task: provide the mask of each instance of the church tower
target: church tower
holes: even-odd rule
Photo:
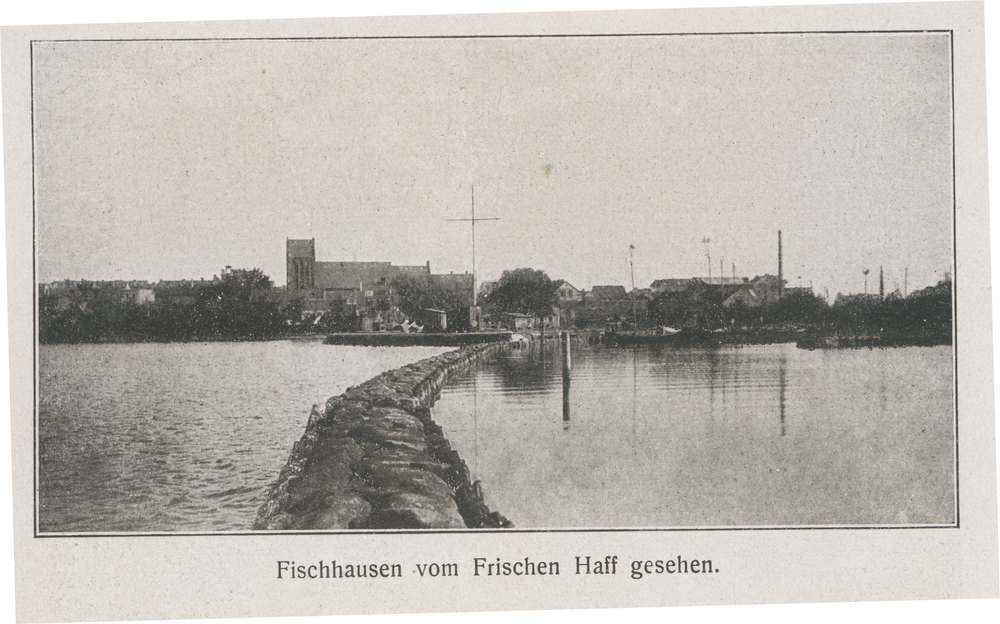
[[[315,239],[303,240],[286,239],[286,289],[291,290],[306,290],[315,288]]]

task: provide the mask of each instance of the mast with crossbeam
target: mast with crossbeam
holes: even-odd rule
[[[500,218],[476,218],[475,214],[474,191],[474,186],[472,186],[471,219],[445,219],[448,221],[471,222],[472,244],[472,262],[473,284],[473,306],[477,306],[477,291],[476,268],[475,241],[475,226],[477,221],[496,221]]]

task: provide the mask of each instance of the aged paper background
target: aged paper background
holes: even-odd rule
[[[247,572],[268,567],[276,556],[271,538],[241,538],[239,546],[227,544],[224,538],[194,538],[199,542],[178,546],[175,538],[102,544],[94,552],[85,541],[54,545],[27,557],[19,550],[19,599],[45,597],[19,616],[23,619],[87,619],[315,614],[327,612],[438,611],[548,607],[626,606],[959,597],[996,594],[995,483],[989,469],[993,438],[988,418],[982,415],[983,436],[960,440],[963,462],[963,530],[961,538],[895,540],[893,535],[851,535],[847,532],[764,535],[732,539],[719,535],[669,534],[670,548],[688,550],[712,549],[729,554],[718,557],[746,561],[746,576],[720,587],[634,587],[628,583],[603,588],[574,584],[548,588],[510,584],[484,592],[465,586],[430,590],[419,586],[395,596],[323,596],[314,590],[296,587],[281,597],[265,573]],[[564,560],[582,548],[580,535],[514,537],[462,535],[457,539],[389,537],[375,545],[367,537],[337,552],[407,552],[411,562],[423,553],[436,558],[460,557],[472,550],[494,551],[557,552]],[[959,205],[977,206],[967,221],[960,211],[959,248],[985,253],[985,180],[959,190]],[[828,20],[849,25],[842,28],[889,27],[884,15],[869,7],[862,12],[813,14],[808,17],[830,29]],[[622,550],[662,548],[663,536],[626,535],[613,538],[591,535],[585,548]],[[859,575],[850,558],[912,563],[871,575],[862,585],[851,582]],[[985,254],[968,262],[974,304],[985,305]],[[966,389],[985,416],[990,414],[990,379],[983,377]],[[978,151],[986,148],[970,140],[977,147],[959,155],[959,168],[966,161],[972,178],[986,173]],[[329,550],[329,537],[316,536],[290,546],[298,552]],[[901,19],[928,19],[928,25],[906,27],[942,28],[931,7],[924,6]],[[969,116],[976,119],[980,85],[972,82],[968,102],[955,102],[962,120],[963,103],[970,103]],[[131,580],[150,567],[159,570],[146,586],[133,593]],[[102,557],[111,549],[121,549],[96,570],[82,563],[88,557]],[[12,314],[12,353],[18,353],[18,323],[25,319]],[[122,602],[115,604],[92,587],[114,587]],[[761,15],[759,30],[782,28],[772,15]],[[973,362],[989,357],[972,345],[961,352]],[[11,256],[26,241],[15,231],[9,232]],[[18,265],[9,259],[10,290],[18,288]],[[23,504],[15,518],[15,536],[24,535]],[[13,401],[18,402],[18,369],[12,362]],[[965,461],[973,462],[973,483],[965,481]],[[989,320],[976,316],[969,323],[985,330]],[[191,563],[177,566],[178,553],[191,554]],[[985,508],[966,507],[971,498],[985,504]],[[796,559],[804,552],[815,553],[807,563]],[[45,563],[34,569],[28,562],[32,556]],[[9,55],[4,47],[5,92]],[[8,211],[18,198],[8,190]],[[977,43],[974,36],[968,42],[974,59]],[[58,584],[57,596],[43,590]],[[17,450],[18,432],[15,428],[15,462],[19,461]],[[15,463],[15,496],[20,481]],[[960,37],[956,37],[956,57],[960,56]],[[17,294],[10,294],[11,306],[17,306]],[[971,18],[979,9],[966,6]],[[960,349],[969,340],[959,335]],[[957,144],[963,144],[961,122]],[[960,315],[970,308],[960,303]],[[56,582],[63,572],[72,576]]]

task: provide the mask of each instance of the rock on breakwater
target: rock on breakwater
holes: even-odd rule
[[[289,458],[256,517],[254,530],[388,529],[433,528],[504,528],[512,526],[506,518],[486,508],[478,481],[472,484],[467,466],[453,449],[431,417],[430,408],[450,374],[504,348],[499,343],[470,346],[387,372],[328,400],[322,410],[314,407],[302,439],[295,443]]]

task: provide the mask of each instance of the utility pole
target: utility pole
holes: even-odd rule
[[[637,332],[638,329],[637,324],[636,297],[634,274],[634,260],[633,256],[635,247],[634,244],[630,244],[629,250],[630,252],[630,267],[632,287],[632,296],[633,318],[633,331]]]
[[[473,306],[477,306],[477,292],[476,269],[475,238],[475,225],[477,221],[492,221],[499,220],[499,218],[475,218],[474,195],[474,187],[473,185],[471,199],[471,219],[446,219],[446,221],[450,221],[471,222],[472,246],[472,262],[473,284]]]
[[[782,243],[782,234],[781,230],[778,230],[778,281],[779,299],[783,298],[784,291],[783,268]]]
[[[702,242],[706,247],[706,253],[708,268],[708,278],[710,284],[711,282],[711,261],[709,244],[711,239],[708,237],[704,237]]]

